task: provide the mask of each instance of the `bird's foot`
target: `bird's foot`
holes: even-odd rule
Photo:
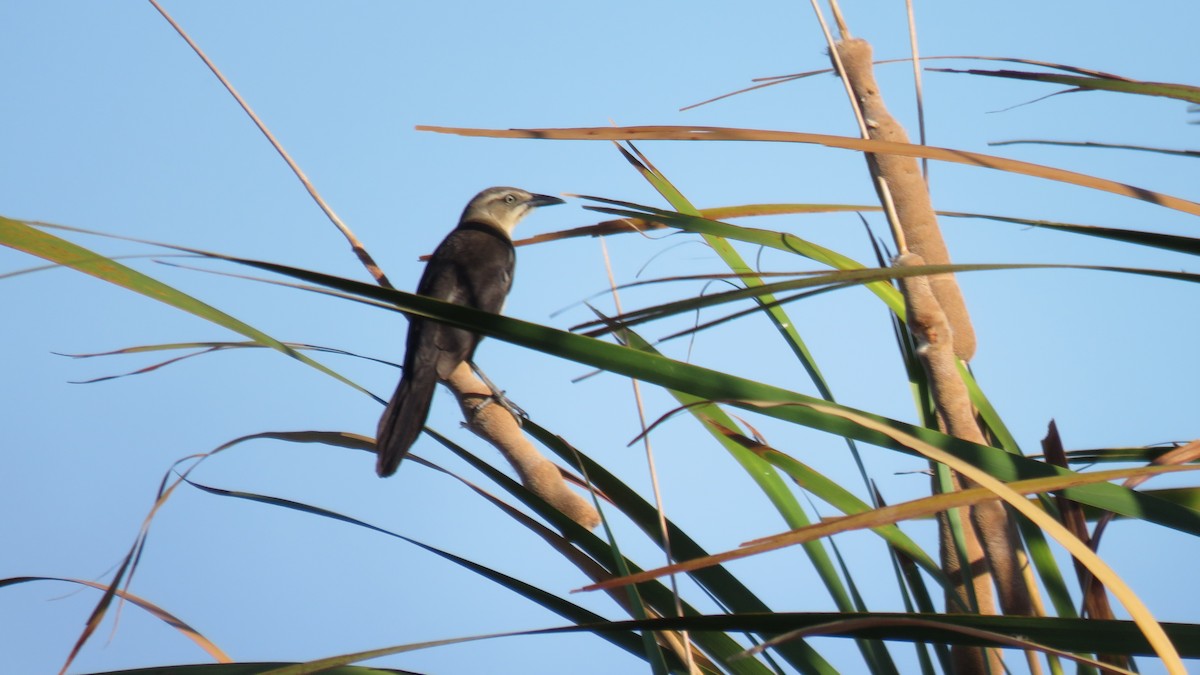
[[[529,419],[529,415],[526,411],[506,397],[504,391],[494,391],[491,395],[483,399],[473,408],[473,412],[477,413],[492,403],[496,403],[505,409],[513,418],[517,422],[518,426],[523,426],[524,419]]]
[[[519,426],[523,426],[523,420],[529,419],[529,414],[505,396],[505,392],[494,385],[488,377],[472,362],[468,362],[471,368],[489,389],[491,396],[482,400],[475,408],[475,413],[494,402],[502,406],[513,418]]]

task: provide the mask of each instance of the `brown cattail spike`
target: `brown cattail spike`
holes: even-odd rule
[[[907,246],[907,250],[919,255],[930,265],[950,264],[950,257],[940,231],[927,186],[915,158],[892,155],[867,154],[866,159],[873,176],[886,180]],[[888,113],[873,74],[871,45],[863,39],[851,39],[838,43],[837,49],[850,86],[866,120],[870,138],[874,140],[910,143],[904,128]],[[961,291],[951,273],[930,276],[932,289],[952,328],[955,354],[965,362],[975,354],[976,341]]]

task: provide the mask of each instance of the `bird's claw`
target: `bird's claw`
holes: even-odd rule
[[[468,362],[471,368],[489,389],[491,395],[479,403],[475,410],[477,412],[492,402],[499,404],[512,416],[519,426],[523,426],[523,420],[529,419],[529,414],[505,396],[505,392],[494,385],[488,377],[472,362]]]
[[[505,396],[505,392],[499,391],[482,399],[479,403],[474,406],[473,413],[478,413],[492,403],[496,403],[506,410],[513,418],[517,422],[518,426],[523,426],[523,421],[530,418],[527,412]]]
[[[494,392],[490,400],[494,401],[500,405],[510,413],[519,426],[523,426],[523,421],[530,418],[528,413],[523,409],[512,401],[506,396],[504,391]]]

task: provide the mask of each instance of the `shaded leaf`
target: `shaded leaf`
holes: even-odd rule
[[[1092,71],[1079,75],[1008,70],[950,69],[931,68],[930,71],[963,74],[968,74],[1067,85],[1079,90],[1089,90],[1108,91],[1169,98],[1194,103],[1200,103],[1200,87],[1179,84],[1134,80],[1120,76]]]

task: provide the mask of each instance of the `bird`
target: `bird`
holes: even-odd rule
[[[512,241],[512,231],[520,220],[537,207],[566,203],[558,197],[531,193],[515,187],[492,187],[482,191],[468,202],[456,226],[432,253],[418,285],[417,294],[492,313],[500,313],[512,285],[515,266],[515,251]],[[411,316],[409,324],[401,379],[379,422],[376,439],[377,459],[376,472],[381,478],[393,475],[423,429],[437,383],[446,379],[463,362],[471,363],[481,335],[429,319]]]

